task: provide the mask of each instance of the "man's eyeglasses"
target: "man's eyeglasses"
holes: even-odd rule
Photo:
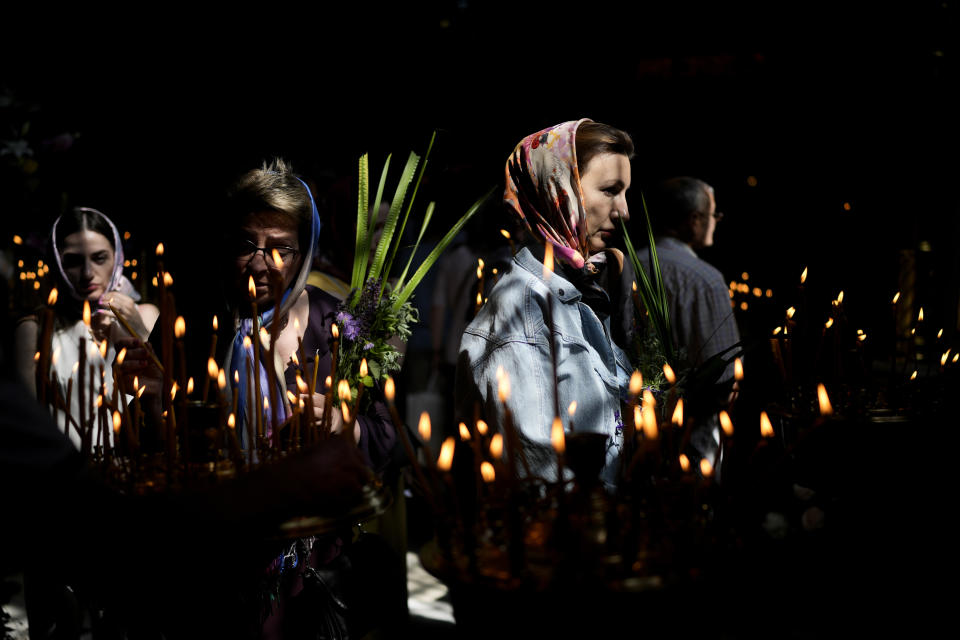
[[[717,211],[711,214],[704,212],[697,211],[698,214],[704,218],[712,216],[718,222],[724,218],[724,213],[720,211]]]
[[[283,245],[267,247],[259,247],[247,240],[242,240],[237,243],[235,249],[235,255],[238,261],[249,262],[256,256],[258,252],[263,252],[265,262],[269,265],[275,267],[273,252],[276,251],[280,259],[285,262],[295,257],[299,252],[299,250]]]

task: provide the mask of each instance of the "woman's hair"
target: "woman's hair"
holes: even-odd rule
[[[66,237],[77,232],[89,230],[103,235],[109,242],[112,248],[116,251],[115,241],[113,229],[103,214],[96,210],[84,207],[75,207],[70,212],[63,214],[56,225],[55,244],[54,250],[61,251],[64,245]]]
[[[634,147],[631,137],[624,131],[603,123],[588,121],[577,126],[575,143],[577,164],[581,177],[594,156],[605,153],[610,153],[622,155],[632,158],[634,154]]]
[[[309,238],[313,213],[312,203],[308,191],[293,172],[291,167],[282,159],[274,158],[257,169],[251,170],[241,176],[228,192],[228,213],[232,220],[241,219],[249,214],[264,212],[276,212],[295,221],[300,233],[300,238]]]

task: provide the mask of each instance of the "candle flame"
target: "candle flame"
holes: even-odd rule
[[[728,436],[732,436],[734,432],[734,429],[732,421],[727,411],[721,410],[719,413],[719,420],[724,434]]]
[[[672,415],[671,422],[679,427],[683,427],[683,398],[678,398],[674,411]]]
[[[185,320],[182,316],[178,316],[175,321],[174,329],[175,337],[179,339],[183,338],[185,331]]]
[[[175,380],[172,384],[170,394],[171,400],[172,402],[175,398],[179,388],[177,383]]]
[[[219,369],[217,376],[217,382],[219,390],[224,390],[226,387],[226,377],[224,369]]]
[[[477,430],[479,434],[484,435],[488,432],[488,426],[486,422],[482,420],[477,420],[476,425]]]
[[[102,359],[105,359],[107,354],[108,344],[105,338],[99,345],[99,352]]]
[[[900,291],[896,292],[892,300],[892,304],[896,304],[898,301],[900,297]]]
[[[490,454],[496,458],[500,458],[503,453],[504,443],[502,434],[497,433],[492,436],[489,447]]]
[[[637,292],[637,284],[635,280],[632,283],[632,288],[633,292]]]
[[[923,309],[924,308],[920,307],[918,317],[918,322],[919,322],[923,321],[924,317]]]
[[[800,280],[801,284],[804,284],[808,274],[808,269],[809,268],[805,267],[801,275]]]
[[[761,411],[760,418],[760,428],[761,436],[767,438],[774,436],[774,430],[771,422],[768,415],[765,411]]]
[[[642,412],[642,426],[644,437],[650,440],[656,439],[659,435],[656,415],[652,405],[648,406],[645,406]]]
[[[154,287],[158,286],[158,281],[156,276],[155,276],[151,278],[151,283]],[[132,274],[135,276],[136,274],[137,273]]]
[[[477,306],[481,306],[483,304],[483,300],[482,295],[479,291],[476,296],[476,302]]]
[[[125,347],[121,349],[121,351],[117,354],[116,359],[116,363],[121,366],[126,356],[127,350]]]
[[[837,299],[837,303],[839,304],[842,303],[844,296],[844,292],[841,290],[838,295]]]
[[[642,425],[642,408],[639,404],[635,404],[633,408],[633,415],[634,425],[638,426]]]
[[[58,291],[55,286],[49,291],[47,302],[48,306],[54,306],[57,301],[58,297]]]
[[[834,320],[833,318],[829,318],[826,322],[825,324],[825,328],[828,329],[834,324]]]
[[[252,348],[252,341],[250,337],[251,336],[244,336],[243,341],[243,345],[244,349],[248,349]]]
[[[821,415],[829,415],[833,413],[833,409],[825,387],[821,382],[817,387],[817,392],[820,411]]]
[[[555,451],[559,454],[563,454],[565,451],[565,436],[563,426],[560,417],[554,417],[551,429],[551,442]]]
[[[328,375],[328,376],[325,377],[324,382],[325,386],[327,389],[331,388],[333,383],[332,381],[332,377]],[[394,392],[395,394],[395,390],[394,388]]]
[[[334,323],[331,327],[331,331],[332,337],[336,340],[339,338],[340,332],[337,324]]]
[[[458,426],[460,436],[462,441],[468,441],[471,439],[469,430],[467,426],[464,422],[460,422]]]
[[[368,367],[366,359],[362,358],[360,363],[359,370],[359,374],[361,378],[367,377],[368,373]]]
[[[214,315],[212,321],[212,328],[214,332],[218,331],[218,319],[217,315]]]
[[[282,258],[276,248],[271,249],[271,254],[275,267],[278,269],[282,269],[284,265]]]
[[[163,275],[163,279],[164,285],[168,287],[173,285],[173,280],[172,275],[168,272],[164,272]]]
[[[89,328],[91,324],[91,309],[90,304],[88,300],[84,300],[83,306],[82,317],[83,323]]]
[[[568,406],[568,414],[571,418],[575,415],[577,408],[577,401],[573,400]]]
[[[234,370],[233,380],[235,384],[239,384],[239,372],[238,370]]]
[[[957,363],[960,358],[960,353],[955,353],[951,360],[952,363]]]
[[[509,240],[511,238],[511,234],[505,229],[500,229],[500,232],[502,236]]]
[[[918,372],[917,370],[914,370],[911,375],[910,374],[909,380],[914,380],[917,378]]]
[[[554,253],[553,246],[550,242],[546,242],[545,245],[543,269],[542,275],[545,281],[549,281],[550,278],[554,270]]]
[[[139,386],[139,381],[138,376],[134,376],[133,381],[133,385],[134,389],[137,389]]]
[[[777,326],[773,331],[773,335],[777,335],[781,332],[782,328],[783,327]]]
[[[23,240],[21,236],[16,234],[13,237],[13,243],[16,245],[21,245],[23,244]]]
[[[342,379],[338,381],[337,389],[338,393],[338,397],[342,400],[352,400],[352,392],[348,380]]]
[[[300,374],[296,374],[296,384],[298,389],[301,394],[305,394],[308,392],[309,388],[305,381],[303,379]]]
[[[786,312],[787,318],[792,318],[795,314],[796,309],[793,307],[789,307]]]
[[[481,475],[484,482],[489,483],[493,482],[495,479],[495,470],[492,464],[487,461],[483,461],[480,467]]]
[[[449,471],[452,466],[453,457],[455,452],[455,442],[453,437],[449,436],[442,442],[440,453],[437,462],[437,468],[443,471]]]
[[[137,398],[140,398],[146,390],[146,386],[143,386],[138,388],[136,394]]]
[[[937,338],[940,339],[942,338],[943,332],[944,331],[942,327],[938,332],[937,334]]]
[[[251,301],[254,301],[256,298],[256,287],[252,275],[250,275],[248,281],[248,290]]]
[[[663,370],[665,377],[670,384],[674,384],[676,381],[676,376],[672,368],[668,363],[664,363]]]
[[[701,458],[700,463],[700,468],[701,472],[704,477],[709,477],[713,475],[713,466],[707,458]]]
[[[942,355],[941,360],[941,366],[945,366],[946,363],[949,357],[950,352],[950,348]]]
[[[114,410],[112,415],[113,429],[115,433],[119,433],[120,428],[122,423],[122,416],[118,410]]]
[[[40,356],[40,352],[38,350],[34,355],[34,361],[39,361]]]
[[[642,389],[643,381],[642,374],[636,369],[631,375],[629,383],[629,393],[633,396],[637,396],[641,393]]]
[[[97,408],[101,408],[103,404],[103,393],[99,394],[98,395],[96,399],[95,404]]]
[[[157,244],[155,251],[155,255],[159,257],[164,255],[164,246],[162,242]]]
[[[744,379],[743,363],[741,358],[737,357],[734,362],[734,377],[736,381],[740,381]]]
[[[691,467],[690,460],[686,454],[679,454],[679,462],[681,469],[685,472],[689,472]]]
[[[236,423],[236,421],[235,414],[231,412],[228,417],[227,422],[227,424],[230,429],[235,429]]]
[[[498,385],[498,397],[500,401],[504,403],[509,399],[511,391],[509,376],[501,367],[498,367],[497,373]]]
[[[270,407],[268,396],[264,395],[266,396],[263,396],[263,410],[265,411],[269,411]]]
[[[211,379],[215,379],[218,375],[219,369],[218,365],[215,359],[211,357],[208,359],[207,368],[208,375]]]
[[[431,436],[431,420],[428,412],[424,411],[420,415],[418,427],[418,431],[423,441],[426,442],[430,440]]]
[[[194,381],[193,377],[189,377],[187,383],[186,391],[188,395],[192,394],[192,393],[194,389]]]
[[[288,389],[287,391],[286,389],[286,394],[289,402],[294,405],[297,404],[298,400],[298,396]]]

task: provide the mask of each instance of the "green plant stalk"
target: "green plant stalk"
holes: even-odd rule
[[[451,228],[430,253],[407,283],[402,285],[398,283],[399,293],[393,308],[395,312],[404,304],[429,270],[460,230],[481,207],[496,191],[498,187],[493,187],[476,201]]]
[[[364,247],[369,245],[368,226],[369,204],[368,183],[369,179],[368,154],[363,154],[359,160],[358,179],[357,231],[352,275],[351,280],[351,288],[356,289],[362,285],[363,273],[366,264],[361,266],[360,257]]]
[[[390,275],[394,261],[399,248],[399,244],[404,236],[404,231],[424,174],[436,136],[436,131],[434,131],[420,167],[414,188],[409,201],[407,207],[399,232],[397,235],[398,239],[391,251],[384,268],[384,273]]]
[[[414,173],[419,162],[419,156],[411,152],[403,171],[388,213],[381,236],[376,249],[369,271],[367,279],[375,279],[380,277],[384,265],[384,261],[388,251],[394,244],[394,234],[407,189],[413,178]],[[385,285],[381,281],[380,293],[382,294]],[[397,236],[396,245],[400,242],[402,236]],[[390,273],[384,272],[385,278]]]

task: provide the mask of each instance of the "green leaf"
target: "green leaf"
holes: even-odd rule
[[[392,246],[394,233],[402,206],[406,195],[407,188],[413,179],[414,173],[419,162],[419,156],[411,152],[403,171],[391,204],[389,212],[385,221],[383,230],[370,267],[368,278],[380,278],[381,272],[388,249]],[[383,283],[381,283],[381,293],[383,290]],[[401,237],[398,235],[398,244]]]
[[[411,278],[409,282],[403,285],[394,304],[394,313],[398,310],[413,293],[416,287],[448,245],[466,223],[496,191],[498,187],[493,187],[473,204],[453,226],[434,248]]]
[[[372,387],[374,383],[374,378],[370,375],[368,375],[360,379],[360,382],[366,387]]]
[[[434,131],[420,167],[416,182],[410,199],[397,237],[398,239],[391,250],[390,255],[385,265],[384,272],[388,277],[391,272],[393,263],[398,250],[400,242],[404,236],[405,228],[424,174],[437,133],[438,132]]]
[[[362,287],[369,277],[367,270],[373,235],[378,215],[392,154],[388,154],[380,178],[372,210],[365,212],[358,211],[358,229],[360,216],[367,215],[366,238],[362,244],[360,253],[356,254],[354,261],[355,269],[360,275],[360,280],[358,284],[353,286],[354,291],[352,302],[355,304],[359,298]]]
[[[368,179],[368,154],[363,154],[359,160],[358,183],[357,231],[351,285],[351,289],[357,289],[362,286],[364,275],[365,264],[361,264],[360,258],[364,247],[369,245],[368,224],[369,208]]]
[[[424,216],[419,235],[412,248],[406,264],[403,271],[397,281],[396,286],[396,290],[401,290],[404,284],[408,272],[416,253],[419,244],[432,217],[435,207],[435,202],[430,202]]]

